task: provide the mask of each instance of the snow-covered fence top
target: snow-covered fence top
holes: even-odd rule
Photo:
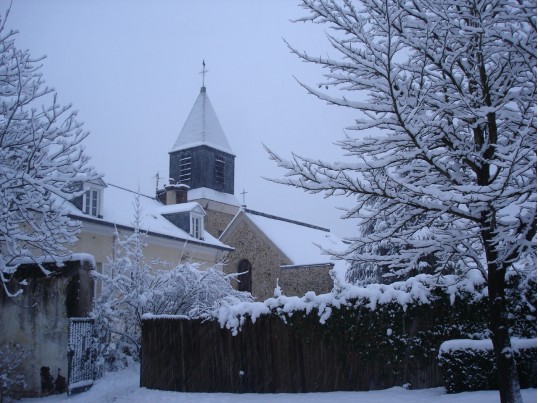
[[[400,282],[396,282],[388,285],[380,284],[371,284],[364,287],[355,286],[348,284],[343,285],[337,282],[331,293],[317,295],[313,292],[307,292],[303,297],[282,295],[278,286],[275,290],[275,298],[269,298],[264,301],[229,304],[221,304],[215,308],[211,316],[204,319],[217,319],[221,327],[230,329],[235,336],[248,316],[254,324],[260,316],[275,313],[282,317],[291,316],[295,311],[309,314],[314,311],[318,313],[320,323],[325,323],[332,313],[333,309],[338,309],[344,306],[354,306],[363,305],[374,311],[377,306],[392,303],[400,305],[404,311],[411,305],[429,304],[433,301],[432,293],[433,289],[442,290],[449,297],[452,304],[457,297],[469,297],[473,300],[478,300],[487,295],[487,290],[484,279],[478,271],[470,271],[465,277],[453,276],[438,276],[422,274]],[[143,319],[155,319],[165,317],[160,315],[145,314]],[[165,315],[169,319],[185,319],[184,316]]]
[[[221,326],[230,329],[235,335],[244,322],[246,317],[250,317],[253,323],[262,315],[268,315],[274,312],[283,317],[290,316],[295,312],[303,312],[307,315],[316,310],[322,325],[331,316],[333,309],[338,309],[344,306],[353,306],[364,305],[374,311],[378,305],[393,303],[401,305],[404,311],[412,304],[430,304],[432,300],[432,289],[442,289],[449,297],[452,304],[457,297],[467,296],[477,301],[488,294],[483,277],[476,271],[463,278],[455,276],[435,276],[422,274],[404,281],[394,283],[389,285],[379,284],[371,284],[364,287],[353,286],[348,284],[344,286],[337,283],[332,293],[317,295],[313,292],[308,292],[302,297],[281,295],[279,286],[275,289],[275,298],[270,298],[262,302],[248,302],[231,305],[222,305],[214,311],[214,316],[219,322]]]

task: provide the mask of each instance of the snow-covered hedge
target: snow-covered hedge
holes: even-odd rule
[[[444,312],[440,318],[428,318],[442,326],[449,323],[455,323],[454,336],[443,339],[455,338],[457,334],[466,334],[473,338],[487,338],[487,288],[481,274],[470,271],[465,277],[421,274],[403,281],[387,284],[372,284],[362,287],[341,283],[335,278],[335,287],[331,293],[317,295],[313,292],[308,292],[303,297],[282,295],[279,286],[275,290],[275,296],[264,301],[235,304],[222,304],[213,314],[213,318],[218,320],[221,326],[230,329],[235,335],[247,319],[253,322],[262,315],[276,315],[285,320],[293,316],[315,316],[323,326],[331,317],[338,317],[345,310],[361,312],[365,315],[388,316],[387,328],[378,330],[391,333],[391,329],[400,327],[401,318],[404,314],[408,317],[424,314],[428,317],[434,311]],[[513,336],[528,337],[536,337],[536,278],[522,280],[512,277],[512,287],[507,291],[511,315],[510,326],[514,331]],[[449,329],[445,327],[442,331],[451,334]]]
[[[247,317],[254,322],[261,315],[277,314],[283,318],[299,313],[308,315],[312,312],[317,312],[321,324],[325,323],[334,310],[338,310],[343,307],[357,308],[361,307],[374,311],[392,306],[404,312],[409,308],[424,305],[429,305],[440,299],[452,305],[462,299],[479,302],[488,294],[483,277],[478,273],[470,273],[467,277],[447,276],[437,276],[421,274],[403,281],[387,284],[372,284],[362,287],[345,284],[341,284],[335,277],[335,287],[331,293],[317,295],[313,292],[307,292],[303,297],[282,295],[279,286],[275,291],[275,296],[264,301],[229,305],[223,303],[214,314],[220,324],[236,333],[241,327]]]
[[[444,342],[441,346],[439,352],[439,363],[442,369],[445,386],[448,393],[457,393],[465,391],[486,390],[497,389],[496,368],[491,339],[481,340],[459,339]],[[512,338],[512,346],[516,359],[520,384],[522,388],[536,387],[536,338],[528,339]]]
[[[203,319],[217,321],[221,328],[228,328],[233,335],[252,331],[258,324],[263,329],[275,320],[283,322],[292,330],[289,334],[293,335],[291,343],[299,341],[307,351],[309,345],[340,357],[339,362],[361,362],[361,371],[368,371],[370,380],[380,387],[387,387],[409,383],[414,387],[430,387],[443,385],[438,370],[437,358],[441,344],[449,339],[483,339],[489,337],[488,324],[487,288],[480,277],[471,275],[465,278],[446,276],[442,277],[423,274],[410,279],[388,285],[373,284],[363,287],[358,287],[337,283],[331,293],[318,295],[310,291],[302,297],[282,295],[278,286],[273,298],[258,302],[246,302],[231,304],[225,302]],[[536,337],[536,287],[535,282],[529,281],[512,293],[509,303],[518,307],[511,309],[510,327],[517,330],[512,336],[527,337]],[[197,341],[211,350],[214,346],[215,340],[202,337]],[[289,363],[278,369],[284,373],[294,373],[293,363]],[[167,315],[166,320],[185,320],[185,317]],[[348,374],[354,371],[343,364],[340,370]],[[157,320],[160,316],[146,315],[144,320]],[[241,351],[252,347],[248,344],[237,348]],[[254,343],[249,337],[241,335],[238,339],[247,339]],[[520,297],[524,294],[528,294],[524,300]]]
[[[435,362],[441,344],[446,340],[467,338],[472,339],[484,339],[489,337],[488,322],[487,289],[481,276],[470,273],[467,277],[422,275],[388,285],[372,284],[362,287],[337,284],[331,293],[319,295],[311,292],[302,297],[290,297],[281,294],[279,289],[275,289],[275,296],[262,302],[251,302],[232,305],[223,305],[214,313],[221,326],[229,329],[236,335],[247,320],[254,322],[262,315],[277,316],[298,332],[307,340],[312,337],[323,338],[327,345],[345,344],[363,359],[375,359],[392,366],[393,372],[406,370],[399,365],[408,358]],[[511,307],[510,328],[516,330],[512,335],[519,337],[536,337],[536,281],[518,282],[513,278],[513,292],[509,292],[509,303]]]

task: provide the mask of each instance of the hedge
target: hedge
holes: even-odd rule
[[[440,347],[438,359],[441,367],[447,393],[457,393],[466,391],[487,390],[498,389],[497,382],[497,372],[491,339],[481,340],[460,339],[446,341]],[[518,375],[521,388],[536,388],[536,362],[537,358],[536,339],[517,339],[513,338],[512,345],[517,365]]]

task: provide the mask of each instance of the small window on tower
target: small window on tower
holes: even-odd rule
[[[216,157],[215,162],[215,179],[217,184],[225,185],[224,184],[224,172],[225,162],[223,158],[221,157]]]
[[[191,178],[191,157],[189,156],[185,156],[180,159],[180,172],[179,183],[186,183],[190,182]]]

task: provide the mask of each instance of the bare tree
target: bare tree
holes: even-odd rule
[[[62,203],[79,195],[80,183],[100,177],[87,165],[88,159],[83,152],[82,141],[88,135],[76,119],[76,113],[68,106],[60,106],[53,90],[45,86],[40,71],[42,59],[33,59],[28,52],[17,49],[15,45],[15,32],[7,30],[5,25],[8,13],[0,18],[0,278],[5,292],[10,296],[21,292],[20,284],[24,284],[24,277],[15,279],[13,275],[21,263],[41,263],[47,260],[61,264],[69,255],[67,245],[76,241],[79,223],[70,219]],[[44,273],[49,273],[41,266]]]
[[[347,217],[358,217],[364,226],[389,215],[391,224],[355,240],[343,256],[349,260],[388,265],[396,275],[422,269],[424,257],[434,257],[436,268],[468,275],[479,272],[488,282],[491,333],[496,356],[502,402],[522,402],[510,340],[505,295],[507,270],[536,271],[536,2],[519,0],[303,0],[302,4],[309,14],[299,21],[325,24],[332,28],[327,35],[330,44],[340,57],[315,57],[290,47],[303,60],[321,65],[326,71],[322,86],[348,92],[346,96],[336,96],[302,83],[309,93],[331,104],[357,109],[357,118],[351,129],[361,132],[360,136],[344,138],[339,144],[354,161],[333,163],[295,156],[289,161],[269,151],[271,158],[286,170],[286,178],[277,181],[315,193],[354,195],[358,204],[347,212]],[[374,246],[384,242],[393,245],[396,253],[376,254]],[[363,253],[368,245],[370,253]]]

